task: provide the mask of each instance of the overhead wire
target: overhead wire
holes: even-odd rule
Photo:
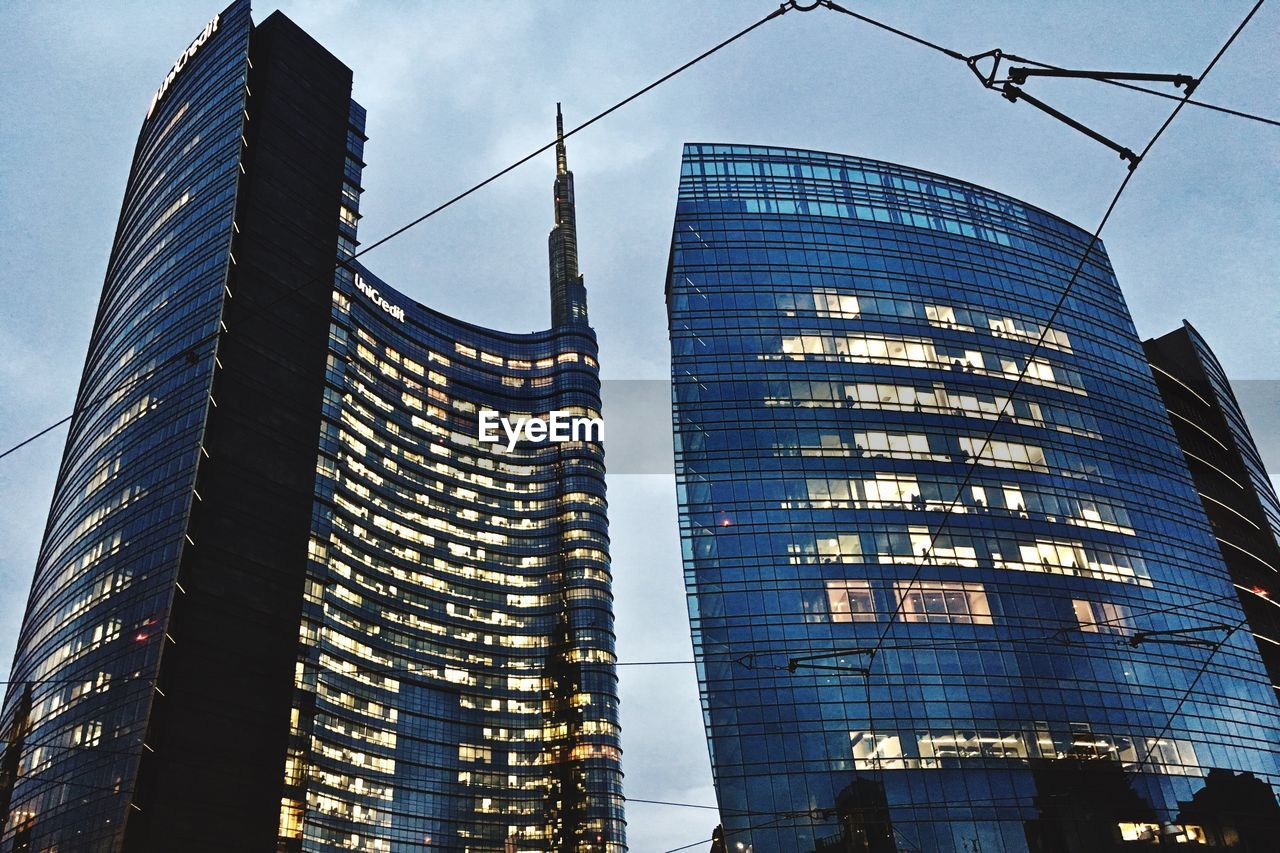
[[[987,431],[977,452],[973,454],[958,488],[956,497],[947,504],[907,585],[906,593],[897,597],[897,602],[869,657],[869,667],[873,664],[878,651],[893,628],[910,591],[918,582],[923,567],[931,561],[939,537],[959,504],[965,488],[969,485],[978,467],[978,462],[989,447],[1012,401],[1025,382],[1032,359],[1041,349],[1098,243],[1102,232],[1126,189],[1136,169],[1129,169],[1112,197],[1099,223],[1092,233],[1073,271],[1026,357],[1027,365],[1020,370],[1012,385],[1004,396],[996,419]],[[967,63],[967,59],[959,52],[925,40],[832,3],[830,8]],[[1259,0],[1240,23],[1197,79],[1203,81],[1263,4],[1263,0]],[[1141,162],[1181,111],[1190,95],[1188,91],[1151,137],[1138,156],[1137,165]]]
[[[1094,82],[1102,82],[1109,85],[1171,100],[1179,100],[1191,105],[1274,126],[1280,126],[1280,120],[1199,100],[1191,97],[1172,94],[1123,81],[1106,78],[1097,78]],[[932,50],[953,59],[968,62],[970,58],[961,52],[900,29],[832,2],[826,5],[833,10]],[[1052,70],[1064,70],[1062,67],[1012,54],[1004,54],[1004,58],[1011,61],[1021,62]]]
[[[1090,78],[1091,82],[1097,82],[1169,100],[1183,101],[1187,104],[1249,120],[1280,127],[1280,120],[1199,100],[1153,89],[1120,80],[1103,77]],[[1005,59],[1014,62],[1020,62],[1052,70],[1064,70],[1062,67],[1016,55],[1004,54]]]
[[[748,27],[567,132],[566,138],[591,125],[661,84],[792,8],[807,11],[815,7],[800,7],[791,1]],[[353,255],[346,261],[339,261],[335,266],[334,271],[400,235],[532,159],[555,145],[555,140],[545,145],[371,244]],[[1039,350],[1094,248],[1120,197],[1128,185],[1131,171],[1123,180],[1083,253],[1081,259],[1031,351],[1032,356]],[[1180,102],[1143,149],[1139,161],[1147,154],[1187,103],[1275,125],[1280,123],[1270,119],[1190,99],[1189,95],[1179,98],[1117,81],[1103,80],[1114,85],[1168,98],[1175,98]],[[954,59],[967,60],[963,54],[842,7],[834,3],[822,3],[828,7]],[[1175,708],[1159,737],[1163,737],[1214,657],[1230,637],[1244,625],[1242,620],[1215,645]],[[43,429],[0,454],[0,460],[71,420],[78,414],[97,402],[97,398],[91,398],[63,419]],[[220,330],[175,354],[147,372],[129,381],[138,382],[145,381],[165,366],[191,354],[199,345],[215,339],[222,334]],[[1262,5],[1262,0],[1256,4],[1215,56],[1199,79],[1204,79]],[[692,665],[696,661],[639,661],[635,662],[615,662],[616,666],[653,666]],[[683,807],[720,810],[715,806],[633,798],[628,801]],[[944,512],[943,520],[931,538],[925,556],[931,555],[939,534],[957,504],[954,500]],[[325,279],[312,279],[292,288],[263,307],[270,308],[302,288]],[[1002,415],[1026,377],[1025,367],[1017,378],[1001,409]],[[876,643],[872,658],[883,648],[885,640],[895,621],[892,615],[888,624]],[[984,439],[982,450],[986,448],[999,426],[998,420]],[[971,479],[976,463],[972,463],[960,487],[961,492]],[[711,838],[667,851],[672,853],[709,842]],[[1055,66],[1018,58],[1050,69]],[[1142,761],[1148,760],[1154,749],[1154,743]],[[923,561],[910,583],[917,581]],[[121,394],[121,388],[112,388],[110,394]],[[894,617],[902,606],[900,598]],[[1228,597],[1206,601],[1225,601]],[[979,802],[990,802],[990,798]]]
[[[1155,753],[1157,746],[1170,730],[1214,658],[1232,636],[1249,620],[1245,617],[1223,635],[1207,654],[1170,713],[1156,737],[1149,740],[1145,754],[1133,768],[1133,772],[1139,772]],[[1098,241],[1120,198],[1128,186],[1134,170],[1129,170],[1122,180],[1083,253],[1081,259],[1049,317],[1028,358],[1039,350]],[[1210,61],[1198,79],[1203,82],[1263,4],[1263,0],[1258,0]],[[1138,157],[1137,164],[1141,163],[1191,98],[1188,91],[1149,140]],[[943,519],[931,537],[924,557],[931,555],[938,538],[956,504],[954,500],[944,513]],[[1001,407],[1002,415],[1025,378],[1027,369],[1023,368]],[[869,674],[875,655],[895,623],[892,616],[877,642],[867,669]],[[988,432],[981,449],[974,457],[979,458],[1000,425],[998,420]],[[972,462],[959,490],[964,490],[977,466]],[[916,38],[910,39],[952,56],[953,52]],[[916,582],[925,561],[921,560],[907,588]],[[897,32],[856,14],[852,16]],[[899,600],[894,616],[902,606],[904,597]]]
[[[773,10],[758,20],[636,91],[565,132],[566,139],[582,131],[742,38],[767,23],[798,7],[790,1]],[[348,258],[336,260],[333,273],[412,229],[554,147],[557,141],[553,139],[543,145],[354,253]],[[70,414],[0,453],[1,460],[67,422],[110,396],[121,394],[152,377],[170,364],[186,359],[202,345],[218,339],[224,332],[220,329],[177,351],[149,370],[127,381],[121,386],[108,389],[75,407]],[[323,277],[311,277],[288,289],[256,310],[261,313],[267,311],[304,288],[316,284],[331,284],[327,274]]]
[[[1001,405],[999,416],[1003,416],[1025,380],[1032,357],[1041,349],[1047,336],[1100,239],[1101,234],[1137,168],[1190,100],[1189,90],[1179,99],[1177,104],[1151,137],[1121,181],[1083,251],[1081,257],[1027,357],[1028,366],[1021,370]],[[1135,766],[1139,769],[1150,760],[1160,742],[1169,731],[1214,658],[1232,636],[1248,621],[1247,616],[1224,634],[1205,657],[1170,713],[1156,738],[1150,739],[1146,752]],[[938,539],[978,466],[978,461],[1001,425],[998,417],[988,431],[978,452],[974,454],[954,500],[946,508],[907,586],[907,593],[918,582],[921,571],[932,555]],[[824,2],[827,7],[947,56],[967,63],[967,57],[956,51],[844,8],[833,2]],[[1196,81],[1204,81],[1261,7],[1265,0],[1258,0],[1215,54]],[[864,674],[868,679],[876,658],[893,628],[906,598],[905,594],[898,597],[897,605],[872,649]],[[868,725],[874,732],[874,723],[869,719]],[[867,687],[869,701],[869,681]]]
[[[1132,623],[1136,618],[1172,613],[1218,619],[1222,614],[1204,610],[1201,606],[1219,604],[1237,599],[1237,594],[1232,594],[1127,610],[1123,615],[1081,623],[1077,622],[1065,623],[1048,634],[1012,638],[990,637],[957,638],[936,638],[924,641],[911,641],[883,646],[886,651],[911,650],[961,650],[990,647],[993,643],[1010,642],[1025,644],[1060,642],[1068,644],[1079,642],[1066,635],[1099,627],[1115,627],[1117,637],[1122,638],[1137,630]],[[760,671],[786,671],[787,663],[773,664],[757,663],[758,658],[785,658],[787,650],[766,647],[746,653],[730,652],[709,654],[698,660],[643,660],[601,661],[596,663],[617,667],[681,666],[729,664]],[[360,674],[403,678],[430,675],[430,671],[396,666],[367,666],[342,659],[343,669],[323,666],[319,661],[295,660],[293,664],[315,674],[348,677]],[[76,676],[49,676],[37,678],[0,680],[0,685],[23,684],[80,684],[93,681],[102,674],[98,670]],[[105,684],[152,679],[152,673],[138,672],[130,675],[114,675]],[[239,671],[238,678],[274,677],[274,674]],[[843,649],[835,654],[854,654],[859,649]],[[1280,604],[1260,595],[1277,608]],[[157,640],[165,635],[155,634]]]
[[[619,102],[565,133],[566,139],[598,121],[769,21],[794,8],[805,12],[822,5],[954,59],[968,61],[964,54],[831,2],[821,2],[809,7],[799,6],[794,0],[790,0],[763,18]],[[354,260],[377,248],[512,171],[555,145],[553,139],[539,148],[353,254],[349,260]],[[1251,113],[1110,79],[1102,79],[1098,82],[1163,98],[1175,100],[1227,114],[1280,127],[1280,121]],[[70,414],[40,430],[0,453],[2,459],[67,423],[83,410],[97,403],[99,399],[93,398],[75,409]],[[135,384],[150,378],[164,367],[186,357],[198,347],[219,337],[222,332],[216,332],[201,339],[166,359],[146,373],[130,380]],[[1049,69],[1062,70],[1059,66],[1006,53],[1006,58]],[[279,299],[286,298],[301,288],[325,279],[314,279],[283,293]],[[102,392],[102,396],[123,393],[127,387]],[[278,301],[266,304],[261,310],[272,308]],[[335,271],[345,264],[340,260],[335,266]]]

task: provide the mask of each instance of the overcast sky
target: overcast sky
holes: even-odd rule
[[[940,172],[1008,193],[1092,230],[1125,171],[1115,154],[1027,106],[985,91],[962,65],[830,11],[787,14],[571,140],[568,157],[576,175],[581,258],[606,378],[662,380],[669,372],[663,289],[681,146],[686,141],[776,144],[868,156]],[[571,127],[776,8],[778,2],[420,3],[283,2],[283,10],[355,71],[355,96],[369,111],[361,237],[370,242],[550,139],[557,100]],[[67,414],[73,402],[133,147],[149,98],[176,57],[222,3],[185,2],[5,3],[0,34],[0,184],[6,240],[0,277],[0,450]],[[1212,343],[1236,385],[1273,474],[1280,468],[1280,305],[1277,296],[1280,129],[1188,106],[1139,170],[1103,238],[1143,336],[1163,334],[1188,317]],[[546,234],[552,218],[550,153],[363,259],[388,283],[436,309],[487,326],[525,332],[548,325]],[[1251,3],[845,3],[968,54],[996,48],[1064,66],[1199,73]],[[691,656],[680,569],[673,482],[668,475],[612,475],[609,481],[621,660],[683,660]],[[626,793],[635,798],[714,804],[692,667],[624,667],[622,677]],[[65,437],[61,429],[0,463],[0,659],[11,655]],[[1196,95],[1235,108],[1280,117],[1279,3],[1263,9]],[[1168,112],[1169,102],[1092,83],[1036,81],[1038,95],[1137,150]],[[714,812],[632,803],[627,814],[633,850],[658,851],[710,837]],[[649,411],[659,435],[670,427],[660,404]],[[276,8],[265,1],[254,10],[260,21]]]

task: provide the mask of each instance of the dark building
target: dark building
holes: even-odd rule
[[[0,851],[625,850],[602,447],[596,350],[577,264],[571,175],[560,143],[551,249],[553,328],[510,335],[443,316],[398,293],[354,261],[364,147],[364,110],[351,99],[352,72],[279,12],[254,26],[247,0],[238,0],[211,21],[183,53],[152,101],[138,143],[5,701],[0,800],[5,819]],[[518,417],[571,416],[586,426],[568,441],[484,442],[479,423],[487,411]]]
[[[1280,780],[1280,709],[1253,639],[1239,626],[1243,614],[1105,252],[1097,245],[1051,326],[1054,308],[1089,244],[1089,233],[1018,200],[944,176],[868,159],[784,148],[696,144],[685,146],[668,279],[678,497],[686,583],[706,727],[725,838],[758,851],[917,850],[933,853],[1089,853],[1204,834],[1178,817],[1216,767],[1248,774],[1267,791]]]
[[[1203,507],[1207,515],[1273,686],[1280,692],[1280,585],[1280,503],[1225,373],[1209,346],[1189,322],[1181,328],[1144,343],[1145,351]]]

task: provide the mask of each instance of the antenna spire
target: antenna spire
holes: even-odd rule
[[[561,104],[556,104],[556,153],[557,169],[554,184],[554,225],[549,235],[550,277],[553,327],[587,323],[587,311],[585,286],[578,268],[577,241],[573,175],[568,169]]]
[[[567,157],[564,139],[564,133],[563,120],[560,101],[556,103],[556,126],[557,134],[556,149],[557,175],[565,175],[567,172]]]

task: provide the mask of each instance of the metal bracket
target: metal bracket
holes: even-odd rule
[[[831,0],[817,0],[807,5],[803,5],[796,0],[788,0],[780,5],[780,10],[783,12],[792,10],[802,12],[812,11],[820,7],[831,8],[832,4]]]
[[[1128,162],[1130,172],[1137,167],[1141,158],[1130,149],[1115,142],[1031,95],[1010,82],[1004,82],[1000,90],[1003,97],[1011,102],[1022,100],[1118,153],[1120,157]]]
[[[1009,81],[1018,84],[1025,84],[1029,76],[1100,80],[1125,80],[1159,82],[1167,82],[1178,88],[1186,87],[1188,96],[1194,91],[1199,81],[1189,75],[1181,74],[1167,74],[1136,72],[1124,72],[1046,68],[1014,67],[1009,69]]]
[[[867,677],[870,673],[870,665],[874,660],[877,650],[873,648],[857,647],[816,654],[790,658],[786,666],[787,671],[794,674],[799,668],[816,669],[854,673]],[[853,667],[825,664],[815,664],[810,661],[826,660],[853,655],[869,655],[868,667]]]
[[[1015,61],[1024,61],[1019,58],[1009,57],[998,48],[970,56],[965,59],[966,64],[979,80],[985,88],[992,89],[996,87],[996,79],[1002,60],[1009,58]],[[983,73],[978,66],[978,63],[985,59],[992,59],[992,65],[989,72]]]
[[[1129,638],[1128,645],[1137,646],[1145,642],[1159,642],[1182,643],[1212,649],[1219,644],[1206,639],[1187,635],[1212,631],[1225,631],[1230,632],[1234,629],[1224,624],[1214,624],[1209,626],[1175,629],[1148,631],[1139,631]]]
[[[787,671],[793,674],[800,669],[822,670],[854,674],[859,675],[865,678],[870,675],[870,670],[866,668],[856,667],[847,667],[832,665],[823,665],[806,663],[792,660],[787,664]]]
[[[1018,56],[1006,53],[998,48],[964,58],[965,62],[985,88],[999,91],[1003,97],[1013,103],[1022,100],[1114,151],[1127,162],[1130,171],[1136,168],[1141,158],[1130,149],[1110,139],[1026,92],[1018,84],[1026,84],[1031,77],[1049,77],[1093,80],[1097,81],[1132,80],[1166,82],[1180,88],[1185,87],[1187,97],[1194,91],[1199,81],[1191,75],[1063,69],[1051,67],[1033,67],[1021,66],[1009,68],[1005,78],[1000,78],[1002,63],[1007,61],[1040,65]],[[979,64],[986,60],[992,61],[989,70],[984,72]]]

